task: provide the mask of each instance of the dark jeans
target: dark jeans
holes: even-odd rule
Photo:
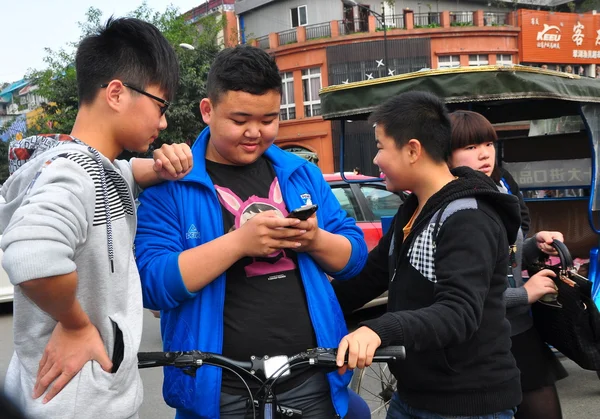
[[[303,414],[303,419],[325,419],[334,418],[336,414],[331,399],[329,384],[324,373],[316,373],[302,384],[295,388],[283,393],[277,395],[277,403],[287,407],[301,410]],[[246,409],[247,396],[233,395],[221,393],[220,409],[221,413],[220,417],[224,419],[229,419],[252,418],[252,409]],[[257,417],[262,418],[262,414],[257,411]]]
[[[394,393],[389,408],[386,419],[512,419],[516,410],[517,409],[508,409],[504,411],[485,415],[471,416],[454,416],[442,415],[432,412],[424,410],[412,408],[401,400],[398,395],[398,393]]]

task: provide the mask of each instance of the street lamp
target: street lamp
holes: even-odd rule
[[[389,75],[388,57],[387,48],[387,27],[385,19],[385,7],[382,3],[382,13],[378,13],[367,7],[358,3],[357,1],[353,0],[341,0],[344,5],[353,7],[356,6],[365,10],[366,10],[380,21],[382,25],[384,36],[384,59],[386,75]]]

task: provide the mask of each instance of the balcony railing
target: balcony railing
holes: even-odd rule
[[[257,38],[256,39],[256,40],[258,44],[257,46],[262,49],[270,49],[269,36],[267,35]]]
[[[387,30],[413,28],[430,28],[435,30],[439,28],[444,29],[453,26],[518,26],[515,12],[488,12],[480,10],[477,11],[452,11],[417,13],[410,11],[403,14],[385,16]],[[358,33],[375,33],[384,29],[379,19],[370,16],[369,19],[347,19],[327,22],[294,28],[280,32],[262,36],[251,41],[255,45],[263,49],[268,49],[291,44],[319,39],[348,35]]]
[[[473,26],[473,11],[458,11],[456,12],[450,12],[450,22],[451,26]]]
[[[278,33],[279,39],[279,45],[285,45],[295,43],[297,42],[297,32],[295,28],[281,32]]]
[[[354,33],[368,32],[369,28],[368,27],[368,20],[355,19],[351,20],[346,19],[338,21],[340,35],[346,35]]]
[[[329,22],[325,22],[327,23],[323,23],[307,26],[306,27],[306,40],[325,38],[331,37],[331,26]]]
[[[385,18],[387,29],[398,29],[405,28],[404,19],[404,15],[394,15],[390,16],[386,16]],[[377,30],[383,30],[383,26],[380,20],[378,18],[376,21],[376,26]]]
[[[484,26],[502,26],[506,25],[507,21],[508,14],[504,12],[484,12]]]
[[[418,13],[414,14],[414,28],[424,28],[429,27],[431,28],[436,27],[440,27],[441,25],[440,13],[434,12],[427,13]]]

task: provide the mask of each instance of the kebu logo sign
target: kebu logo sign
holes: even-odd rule
[[[520,43],[521,61],[530,63],[585,64],[600,63],[600,15],[537,11],[521,9],[518,13],[521,30]]]

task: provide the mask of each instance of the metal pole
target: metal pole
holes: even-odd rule
[[[384,57],[385,69],[386,73],[385,76],[389,76],[388,52],[387,49],[387,27],[385,17],[385,5],[382,4],[382,12],[381,16],[382,20],[382,24],[384,35]]]

